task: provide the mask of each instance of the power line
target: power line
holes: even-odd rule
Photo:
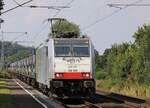
[[[125,9],[129,7],[128,5],[125,6],[121,8],[117,7],[115,8],[120,8],[107,15],[95,21],[82,29],[82,31],[83,31],[90,28],[91,27],[98,23],[107,19],[111,17],[117,13],[121,12],[120,11]],[[144,0],[138,0],[134,2],[130,4],[130,5],[139,3],[143,1]]]
[[[72,0],[65,5],[66,6],[68,6],[72,4],[75,0]],[[64,9],[62,9],[57,12],[56,13],[53,17],[55,17]]]
[[[39,6],[35,5],[25,6],[21,6],[20,3],[19,3],[15,0],[11,0],[14,2],[19,6],[22,7],[37,8],[41,8],[54,9],[59,11],[60,9],[65,8],[71,8],[68,6]]]
[[[150,6],[150,4],[106,4],[110,7],[122,6]],[[120,7],[120,8],[121,8],[122,7]]]
[[[33,38],[33,39],[37,38],[41,33],[42,32],[45,30],[49,23],[48,23],[36,34]],[[63,7],[69,7],[69,5],[73,3],[75,0],[72,0]],[[57,16],[64,8],[63,8],[59,10],[53,17],[53,18]],[[47,19],[48,22],[51,20]],[[44,20],[44,22],[45,22],[45,21]]]
[[[5,61],[5,54],[6,52],[4,50],[4,46],[5,48],[4,44],[5,40],[4,42],[4,34],[6,33],[7,34],[11,34],[11,33],[15,34],[18,33],[22,33],[27,34],[27,32],[6,32],[2,31],[2,36],[1,34],[2,38],[2,42],[1,40],[2,47],[1,45],[2,49],[1,47],[1,54],[2,68],[3,68]],[[16,37],[11,41],[12,42],[21,37],[21,35],[20,35]]]
[[[23,3],[15,7],[9,9],[1,13],[1,15],[13,10],[24,5],[29,3],[33,1],[34,0],[30,0],[28,1]]]
[[[23,6],[23,7],[36,8],[41,8],[54,9],[59,11],[60,10],[66,8],[71,8],[67,6],[39,6],[31,5],[29,6]]]
[[[27,32],[8,32],[2,31],[2,35],[4,36],[4,34],[20,34],[20,35],[16,37],[12,40],[10,41],[12,42],[16,40],[22,36],[25,35],[27,35]]]
[[[38,33],[34,35],[33,39],[37,38],[41,33],[45,30],[49,23],[47,23]],[[73,3],[75,0],[71,0],[71,1],[67,3],[64,7],[69,7],[69,5]],[[56,17],[64,8],[62,8],[52,17]],[[51,20],[48,19],[47,21],[49,22]],[[62,5],[62,7],[63,7],[63,6]]]
[[[33,37],[33,39],[36,39],[47,27],[49,24],[48,22],[46,25],[42,27],[40,31],[36,33]],[[36,40],[34,40],[34,41],[35,41]]]
[[[16,40],[22,36],[24,35],[22,34],[26,35],[26,31],[25,33],[23,33],[20,35],[16,37],[12,40],[12,42]]]
[[[110,14],[107,15],[95,21],[82,29],[82,31],[83,31],[90,28],[91,27],[100,22],[107,19],[117,13],[120,12],[120,8],[119,10],[116,10]]]
[[[20,6],[20,2],[19,4],[16,0],[11,0],[18,5],[19,6]]]

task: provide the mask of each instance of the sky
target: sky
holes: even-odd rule
[[[68,20],[75,23],[75,24],[79,25],[80,28],[82,32],[82,34],[87,34],[91,39],[96,49],[102,54],[106,48],[110,48],[114,43],[118,43],[119,44],[123,42],[133,42],[134,40],[132,37],[135,31],[136,32],[138,28],[138,27],[143,25],[144,24],[149,24],[150,22],[150,6],[141,7],[137,6],[131,6],[121,10],[111,16],[108,16],[113,12],[118,10],[118,8],[110,7],[106,4],[112,4],[116,3],[125,4],[130,4],[136,1],[140,4],[150,4],[150,0],[75,0],[68,6],[71,8],[62,9],[60,12],[56,17],[66,18]],[[5,20],[1,27],[1,31],[3,31],[4,33],[4,40],[9,41],[11,41],[18,37],[16,41],[28,41],[28,43],[20,43],[27,46],[38,46],[39,44],[44,42],[47,38],[48,34],[50,31],[50,23],[45,19],[52,18],[58,11],[59,10],[45,9],[36,9],[24,7],[20,7],[18,8],[2,15],[1,18]],[[32,0],[34,1],[26,5],[55,6],[65,6],[70,2],[73,0]],[[12,0],[4,0],[5,4],[4,10],[2,11],[5,11],[18,5]],[[15,0],[19,3],[22,3],[29,0]],[[22,32],[23,33],[10,34],[4,32]],[[97,21],[97,23],[93,25],[92,24],[96,21]],[[28,32],[25,35],[24,32]]]

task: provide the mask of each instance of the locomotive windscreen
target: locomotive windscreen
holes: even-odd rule
[[[87,40],[55,40],[55,57],[65,57],[63,56],[70,57],[88,57],[90,55],[89,50],[89,41]]]
[[[78,44],[78,46],[74,45],[73,48],[73,55],[76,57],[88,57],[89,55],[89,47],[84,45],[79,46]]]
[[[71,53],[70,48],[69,46],[61,46],[57,45],[59,46],[55,46],[55,56],[58,57],[66,56],[70,56],[70,51]]]

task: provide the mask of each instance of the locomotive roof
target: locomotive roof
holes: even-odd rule
[[[51,39],[58,40],[89,40],[89,38],[53,38]]]

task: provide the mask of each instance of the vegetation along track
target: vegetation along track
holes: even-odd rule
[[[92,98],[86,99],[72,99],[58,100],[64,107],[69,108],[150,108],[150,103],[142,99],[134,98],[135,97],[130,97],[118,94],[112,93],[108,93],[98,92],[98,93],[91,97]]]

